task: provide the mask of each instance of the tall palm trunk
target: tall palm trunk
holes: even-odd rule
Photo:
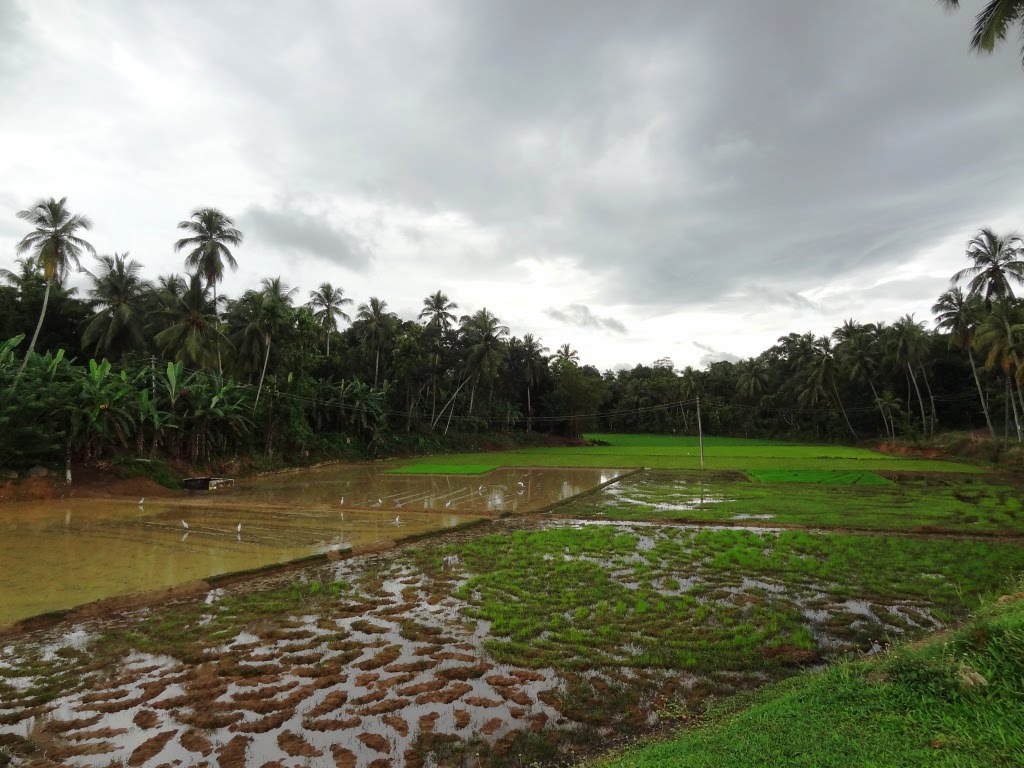
[[[215,340],[216,344],[218,364],[218,372],[221,377],[223,377],[223,371],[220,342],[220,330],[219,311],[217,299],[217,294],[216,281],[212,282],[213,291],[215,324],[217,335]]]
[[[907,367],[912,384],[918,398],[922,422],[922,428],[927,434],[928,425],[928,421],[925,414],[923,399],[917,382],[916,376],[909,362],[908,361]]]
[[[1011,396],[1010,399],[1017,436],[1018,442],[1024,442],[1024,435],[1022,435],[1022,429],[1020,417],[1018,413],[1017,403],[1012,397],[1013,381],[1008,376],[1008,392]]]
[[[930,386],[930,382],[923,366],[921,368],[922,376],[926,385],[926,389],[929,395],[930,403],[930,424],[929,435],[933,437],[936,420],[936,411],[934,395]]]
[[[986,422],[990,432],[991,437],[995,438],[996,436],[989,412],[987,403],[982,390],[971,348],[968,346],[968,354],[973,376],[975,381]]]
[[[48,298],[52,282],[52,278],[47,280],[43,303],[39,318],[29,346],[27,350],[21,365],[12,384],[12,391],[16,388],[30,357],[34,350],[44,319],[48,304]]]
[[[326,356],[329,357],[330,355],[330,348],[331,332],[328,328],[327,335],[326,352]]]
[[[880,412],[883,419],[883,424],[886,430],[887,435],[889,435],[889,426],[885,411],[880,403],[878,394],[872,380],[868,378],[869,386],[872,392],[873,399]]]
[[[531,392],[531,388],[529,382],[527,385],[527,398],[528,410],[527,427],[527,431],[532,431],[532,413]]]
[[[256,397],[254,403],[253,410],[255,411],[259,401],[262,388],[268,363],[271,344],[271,338],[268,333],[265,338],[266,345],[265,358],[263,364]]]
[[[851,424],[840,397],[838,391],[835,381],[833,381],[833,390],[838,404],[847,426],[849,429],[855,440],[857,440],[858,436]]]
[[[378,380],[379,362],[379,347],[378,347],[375,354],[375,365],[374,386],[375,390],[377,387]]]

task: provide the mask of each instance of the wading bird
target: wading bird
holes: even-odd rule
[[[182,518],[181,523],[182,525],[185,530],[190,530],[189,524],[184,520]]]

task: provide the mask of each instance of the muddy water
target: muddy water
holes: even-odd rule
[[[529,511],[571,497],[613,478],[616,473],[593,470],[498,470],[479,476],[423,476],[389,475],[380,466],[332,466],[326,468],[243,481],[230,492],[145,500],[73,499],[0,505],[0,626],[38,613],[77,606],[94,600],[169,587],[218,574],[264,566],[330,550],[380,545],[410,535],[452,527],[485,515]]]

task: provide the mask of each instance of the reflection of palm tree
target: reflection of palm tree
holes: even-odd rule
[[[313,316],[317,323],[324,331],[327,339],[326,348],[326,355],[330,356],[330,346],[331,334],[338,331],[338,318],[348,321],[352,320],[342,307],[352,304],[352,300],[344,296],[343,289],[334,287],[329,283],[324,282],[316,291],[310,291],[310,300],[307,305],[313,312]]]
[[[120,347],[122,352],[131,345],[141,347],[144,343],[144,311],[142,307],[143,294],[150,288],[148,282],[140,278],[142,266],[138,261],[128,258],[128,253],[99,256],[100,266],[99,274],[88,273],[93,285],[89,292],[97,311],[85,327],[82,336],[83,347],[93,347],[95,356],[108,355],[112,349]]]
[[[51,198],[37,202],[33,207],[16,213],[19,218],[33,225],[34,229],[16,244],[16,251],[20,254],[32,250],[32,257],[41,270],[46,285],[41,312],[30,343],[12,386],[16,386],[33,351],[45,317],[52,281],[62,282],[72,264],[79,269],[82,250],[95,254],[94,246],[77,236],[77,231],[90,229],[93,223],[87,217],[73,214],[66,208],[66,197],[59,200]]]
[[[233,270],[237,269],[237,261],[228,246],[237,246],[242,242],[243,236],[240,230],[234,228],[234,221],[215,208],[201,208],[193,211],[189,220],[179,222],[178,227],[191,235],[180,239],[174,243],[175,252],[189,248],[185,261],[186,267],[203,276],[208,287],[212,287],[214,299],[214,311],[217,315],[217,283],[223,279],[225,265]],[[218,370],[222,372],[219,343],[217,348]]]
[[[1011,283],[1024,284],[1024,243],[1019,235],[1012,233],[1002,237],[995,234],[991,229],[982,228],[968,244],[966,254],[973,264],[957,272],[952,278],[953,282],[968,280],[968,296],[983,296],[987,308],[991,306],[993,300],[1012,299],[1014,296]]]
[[[955,346],[968,355],[973,377],[975,381],[986,422],[993,438],[995,434],[973,356],[974,338],[982,308],[977,296],[968,298],[958,286],[944,292],[932,307],[932,312],[936,314],[936,326],[950,334],[949,347]]]
[[[376,297],[370,297],[369,302],[358,306],[357,320],[360,324],[360,332],[363,343],[373,352],[375,361],[374,372],[374,388],[378,383],[380,351],[390,337],[392,328],[390,314],[386,312],[387,302]]]
[[[546,354],[548,350],[532,334],[528,333],[523,336],[521,351],[523,355],[524,372],[527,386],[527,404],[528,408],[527,421],[527,431],[532,430],[532,417],[533,413],[531,395],[532,388],[537,382],[541,373],[547,366],[547,359]]]
[[[205,291],[202,274],[191,275],[185,292],[176,296],[167,294],[168,305],[161,313],[166,322],[166,327],[153,338],[163,354],[184,365],[205,368],[217,361],[220,335],[214,303]]]
[[[1020,27],[1021,36],[1024,37],[1024,5],[1018,0],[989,0],[977,16],[970,46],[973,51],[990,53],[998,42],[1005,40],[1009,27],[1015,25]],[[959,0],[940,0],[947,8],[954,9],[959,8]]]

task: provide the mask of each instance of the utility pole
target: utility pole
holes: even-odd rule
[[[704,452],[701,417],[700,410],[700,404],[699,395],[696,398],[696,404],[699,440],[701,469],[704,470]]]

